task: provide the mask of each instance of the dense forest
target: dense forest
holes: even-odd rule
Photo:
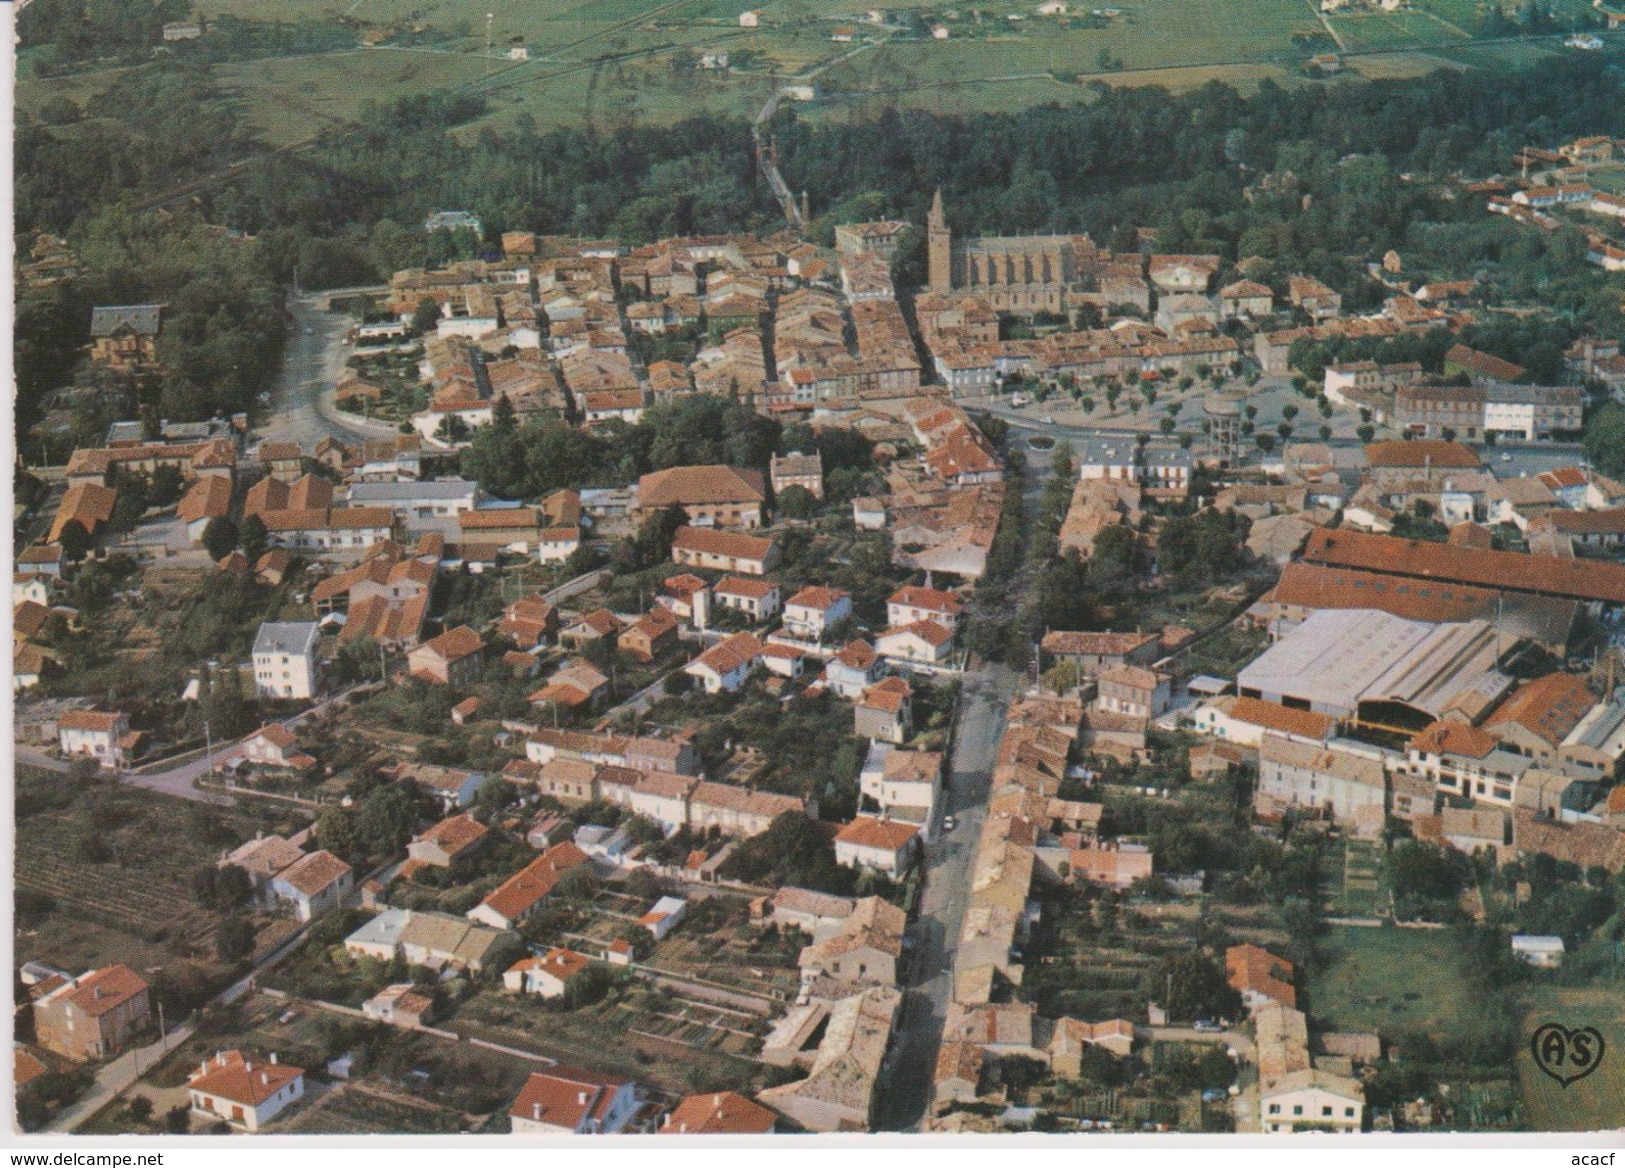
[[[303,149],[268,155],[206,64],[174,59],[135,67],[83,108],[57,100],[17,126],[17,223],[24,248],[38,230],[65,234],[84,259],[85,285],[20,305],[18,342],[25,420],[39,394],[69,376],[63,360],[84,340],[88,302],[159,300],[220,306],[184,329],[171,354],[183,368],[154,391],[153,406],[176,418],[241,407],[270,369],[279,329],[265,317],[278,285],[339,286],[428,261],[432,243],[418,227],[426,210],[460,206],[481,215],[489,237],[509,228],[616,238],[635,244],[670,235],[772,229],[782,221],[755,169],[746,125],[710,119],[596,135],[583,130],[540,131],[522,117],[507,133],[480,126],[487,99],[470,93],[430,93],[364,107],[357,127],[322,133]],[[1585,262],[1578,232],[1538,233],[1491,215],[1450,180],[1509,171],[1514,150],[1592,133],[1625,134],[1625,81],[1611,54],[1553,59],[1524,70],[1285,89],[1266,81],[1249,97],[1217,83],[1189,93],[1097,86],[1083,102],[967,117],[889,111],[873,122],[808,124],[786,107],[772,126],[790,187],[807,190],[825,241],[837,221],[890,214],[920,221],[933,188],[941,188],[958,232],[1088,231],[1111,247],[1135,247],[1134,227],[1153,227],[1158,250],[1261,258],[1276,275],[1303,270],[1334,284],[1356,311],[1381,301],[1364,264],[1395,247],[1413,274],[1478,277],[1497,298],[1548,306],[1561,321],[1534,340],[1558,347],[1579,328],[1618,331],[1617,287]],[[144,198],[208,175],[214,179],[162,221],[130,209]],[[1505,352],[1525,339],[1489,336],[1484,347]],[[225,243],[202,222],[254,237]],[[229,366],[218,355],[235,344],[251,357]],[[903,259],[904,277],[922,275],[918,252]]]

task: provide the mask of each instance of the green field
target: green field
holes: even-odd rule
[[[1538,1070],[1526,1047],[1519,1052],[1518,1077],[1529,1128],[1538,1131],[1579,1131],[1618,1128],[1625,1124],[1625,996],[1616,989],[1575,989],[1544,987],[1527,995],[1523,1033],[1526,1039],[1542,1024],[1554,1021],[1572,1029],[1593,1025],[1603,1034],[1606,1045],[1605,1058],[1594,1073],[1565,1087]]]
[[[524,114],[543,127],[582,125],[597,129],[666,124],[692,116],[750,116],[780,81],[819,69],[820,101],[800,110],[811,119],[867,118],[888,105],[964,114],[1088,99],[1083,83],[1100,79],[1114,86],[1160,85],[1179,92],[1218,80],[1248,91],[1265,79],[1302,85],[1301,65],[1309,54],[1331,47],[1328,28],[1347,55],[1344,79],[1414,77],[1437,68],[1503,68],[1563,51],[1559,39],[1478,44],[1471,39],[1482,25],[1478,0],[1420,0],[1408,11],[1349,10],[1322,18],[1310,0],[1143,0],[1097,29],[1087,16],[1038,17],[1027,0],[967,8],[940,1],[911,11],[926,23],[947,26],[949,40],[918,40],[901,29],[864,23],[866,8],[787,0],[760,4],[763,26],[751,31],[737,26],[745,0],[514,0],[498,7],[483,0],[279,0],[274,13],[283,20],[344,18],[360,24],[356,36],[389,37],[383,47],[225,65],[219,73],[243,100],[249,120],[272,146],[288,145],[353,121],[363,103],[446,87],[484,92],[492,108],[481,124],[503,129]],[[18,107],[31,112],[57,94],[82,103],[117,76],[106,71],[18,83]],[[677,68],[685,56],[723,50],[751,65],[733,74]],[[198,0],[201,15],[265,19],[264,0]],[[517,39],[528,47],[528,62],[509,61],[505,51]],[[1559,16],[1586,10],[1584,0],[1556,0]],[[831,35],[842,24],[856,30],[853,43],[835,43]]]
[[[1476,1009],[1472,995],[1453,970],[1452,942],[1446,930],[1332,926],[1321,947],[1331,957],[1326,969],[1311,981],[1312,1013],[1330,1029],[1345,1031],[1376,1031],[1390,1036],[1401,1029],[1422,1029],[1439,1034],[1453,1029],[1458,1020]]]

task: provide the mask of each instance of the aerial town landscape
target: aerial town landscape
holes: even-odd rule
[[[13,607],[15,1125],[26,1133],[101,1135],[1000,1133],[1574,1132],[1625,1126],[1625,40],[1625,15],[1602,4],[1325,1],[1279,17],[1253,55],[1205,24],[1198,0],[849,11],[803,5],[515,4],[501,27],[469,5],[289,0],[274,18],[237,0],[36,0],[18,19]],[[889,91],[876,61],[925,61],[938,45],[1052,62],[934,105],[923,64]],[[620,91],[700,94],[661,121]],[[588,86],[549,121],[537,107],[564,78]],[[341,55],[364,102],[315,69]],[[1184,37],[1159,58],[1145,46],[1157,26]]]

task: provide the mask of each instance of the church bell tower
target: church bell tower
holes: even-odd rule
[[[941,193],[939,188],[935,193],[927,220],[929,289],[934,293],[946,295],[952,291],[952,253],[951,232],[946,221]]]

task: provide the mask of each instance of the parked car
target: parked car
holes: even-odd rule
[[[1214,1034],[1221,1033],[1225,1030],[1222,1025],[1214,1021],[1206,1019],[1196,1020],[1192,1028],[1199,1033]]]
[[[942,829],[945,834],[953,831],[957,825],[956,817],[952,815],[948,815],[943,818],[942,825]]]

